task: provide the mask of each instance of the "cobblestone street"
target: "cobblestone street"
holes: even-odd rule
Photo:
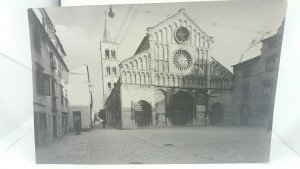
[[[204,127],[184,127],[162,128],[149,129],[127,130],[120,130],[112,128],[104,129],[97,126],[90,132],[82,132],[80,136],[71,133],[64,137],[56,139],[51,143],[44,147],[37,149],[36,154],[38,163],[53,163],[84,164],[150,164],[157,163],[161,164],[182,163],[222,163],[245,162],[263,162],[268,160],[269,153],[268,149],[270,143],[271,133],[266,133],[266,128],[252,127],[214,127],[210,126]]]

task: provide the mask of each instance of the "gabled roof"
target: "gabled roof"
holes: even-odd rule
[[[212,57],[211,57],[213,61],[217,63],[219,65],[224,69],[231,73],[233,73],[229,70],[218,61],[214,58]]]
[[[260,57],[260,56],[261,55],[257,56],[248,60],[244,61],[234,65],[231,66],[235,68],[236,67],[238,67],[243,66],[255,63],[256,62],[257,62]]]
[[[147,34],[143,39],[139,46],[134,54],[134,55],[138,55],[137,54],[142,52],[150,48],[149,39],[149,35]]]
[[[208,40],[213,43],[214,42],[211,36],[210,36],[201,29],[184,11],[186,10],[182,8],[178,10],[178,12],[165,19],[154,26],[153,27],[149,27],[149,29],[153,29],[159,26],[165,22],[166,21],[170,19],[176,18],[176,17],[181,15],[179,14],[181,14],[197,28]]]

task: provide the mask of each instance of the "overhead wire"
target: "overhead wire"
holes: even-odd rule
[[[117,42],[119,37],[119,36],[121,32],[122,31],[126,21],[127,21],[127,19],[132,8],[132,4],[131,4],[127,11],[125,18],[124,18],[120,28],[117,34],[115,39],[116,39]]]
[[[258,45],[260,42],[261,44],[261,41],[267,37],[272,31],[268,31],[262,32],[263,31],[259,32],[258,31],[256,38],[251,41],[249,45],[246,49],[242,54],[238,63],[241,63],[244,58],[245,54],[251,49]]]
[[[122,35],[121,39],[119,43],[120,45],[119,44],[118,49],[122,44],[124,40],[128,34],[130,28],[133,24],[133,23],[136,18],[138,14],[138,10],[136,7],[132,17],[131,16],[131,20],[130,20],[128,25],[125,30],[123,36]],[[140,5],[137,6],[140,7]]]

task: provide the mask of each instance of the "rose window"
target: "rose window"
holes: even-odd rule
[[[176,68],[181,71],[184,71],[191,67],[192,63],[192,58],[191,56],[187,51],[183,50],[180,50],[176,51],[173,57],[173,63],[175,67]]]

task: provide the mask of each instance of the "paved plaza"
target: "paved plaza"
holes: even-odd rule
[[[57,138],[49,144],[36,150],[37,159],[37,163],[97,164],[161,164],[216,163],[253,162],[263,162],[268,161],[271,133],[266,133],[266,128],[254,127],[238,127],[240,126],[228,127],[221,126],[215,127],[211,126],[199,127],[183,127],[161,128],[147,129],[125,130],[120,130],[112,128],[103,129],[98,125],[89,132],[82,132],[79,136],[71,133],[61,138]]]

